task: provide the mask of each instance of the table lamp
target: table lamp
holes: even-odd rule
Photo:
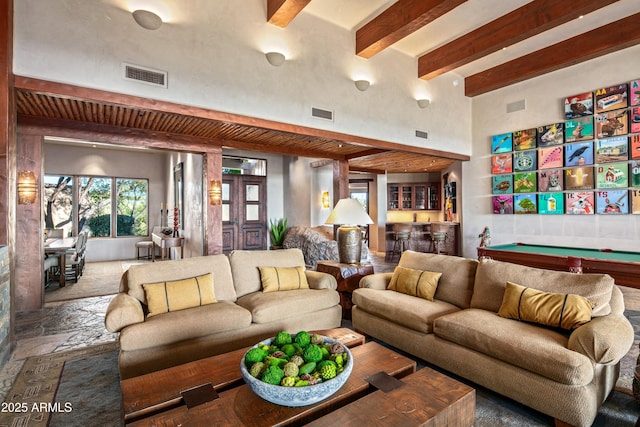
[[[337,231],[337,236],[339,256],[339,261],[342,263],[355,264],[360,263],[362,246],[362,231],[358,225],[373,224],[373,222],[359,202],[354,199],[347,198],[339,200],[324,224],[340,225]]]

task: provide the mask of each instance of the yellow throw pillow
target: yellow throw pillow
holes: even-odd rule
[[[297,267],[259,267],[263,292],[272,292],[288,290],[305,289],[309,289],[309,287],[305,272],[305,267],[301,266]]]
[[[497,315],[502,317],[526,321],[569,330],[574,329],[590,321],[594,303],[583,296],[572,294],[549,293],[507,282],[502,304]]]
[[[387,289],[422,298],[431,301],[433,301],[440,277],[442,276],[442,273],[431,272],[401,267],[396,267]]]
[[[208,304],[216,303],[213,282],[213,274],[209,273],[201,276],[179,280],[148,284],[143,284],[149,312],[148,317],[163,313],[181,310]]]

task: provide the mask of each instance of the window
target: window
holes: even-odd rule
[[[65,235],[74,234],[74,230],[87,230],[90,237],[113,237],[144,236],[148,235],[148,180],[106,177],[82,177],[46,175],[43,194],[45,228],[65,228]],[[73,189],[77,187],[77,193]]]

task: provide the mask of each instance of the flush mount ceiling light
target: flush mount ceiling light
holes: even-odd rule
[[[282,53],[278,52],[266,52],[265,55],[268,62],[273,66],[279,66],[283,64],[285,60],[285,56]]]
[[[156,14],[147,10],[140,9],[132,12],[133,17],[137,24],[146,29],[151,30],[156,30],[160,28],[163,22],[161,18]]]
[[[422,109],[426,108],[430,103],[430,100],[428,99],[420,99],[416,100],[418,106]]]
[[[365,91],[369,88],[370,84],[370,82],[366,80],[357,80],[354,82],[357,89],[361,91]]]

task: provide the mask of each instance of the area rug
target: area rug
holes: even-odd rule
[[[77,283],[72,280],[67,281],[66,286],[61,288],[58,282],[54,281],[45,289],[45,303],[65,301],[97,296],[115,295],[119,292],[120,286],[120,282],[123,272],[120,261],[108,261],[104,262],[96,262],[86,263],[83,275],[79,277]]]
[[[3,406],[6,410],[0,411],[0,426],[15,426],[28,427],[57,426],[120,425],[120,400],[119,376],[117,368],[117,342],[112,342],[79,349],[31,357],[26,360],[11,389],[7,394]],[[97,398],[105,402],[105,407],[113,416],[108,419],[115,420],[116,424],[92,423],[93,407],[87,411],[87,401]],[[75,386],[81,394],[75,396],[66,391],[73,381],[78,381]],[[104,360],[95,360],[96,356],[108,356],[112,359],[110,363],[104,363]],[[76,361],[83,361],[90,366],[77,370]],[[110,383],[112,387],[105,387],[105,383]]]

